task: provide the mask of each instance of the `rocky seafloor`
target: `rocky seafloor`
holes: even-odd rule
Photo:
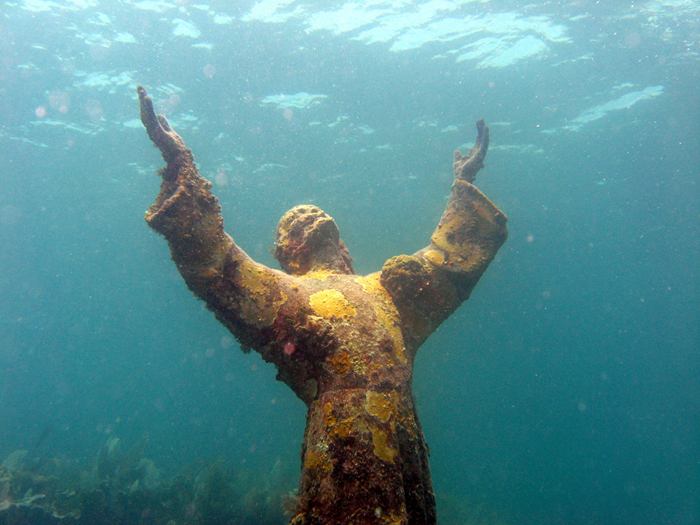
[[[7,456],[0,466],[0,525],[133,525],[213,525],[217,524],[262,525],[285,523],[294,502],[294,494],[284,492],[263,482],[253,474],[233,470],[220,460],[191,466],[169,479],[164,479],[154,462],[144,456],[144,443],[125,450],[118,438],[112,437],[103,445],[90,465],[80,464],[70,459],[33,457],[27,450],[18,450]]]

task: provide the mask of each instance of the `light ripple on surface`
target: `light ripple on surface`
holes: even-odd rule
[[[475,42],[470,42],[450,51],[458,61],[479,60],[478,67],[500,68],[544,53],[548,50],[547,42],[560,44],[571,43],[566,25],[555,23],[548,15],[525,16],[521,13],[512,11],[479,15],[445,16],[459,10],[467,1],[436,0],[420,3],[404,1],[390,2],[375,1],[369,2],[346,2],[339,6],[314,12],[306,4],[283,0],[265,0],[256,4],[241,20],[271,23],[287,22],[294,19],[304,24],[306,32],[326,31],[336,35],[351,34],[350,38],[367,44],[382,43],[389,44],[389,51],[400,52],[418,49],[429,44],[450,42],[480,36]]]
[[[115,93],[117,88],[130,85],[134,83],[134,71],[126,71],[118,72],[113,70],[105,72],[92,72],[88,73],[83,71],[76,71],[73,76],[83,79],[75,82],[75,87],[82,88],[95,89],[111,93]]]
[[[62,10],[67,11],[77,11],[97,6],[97,0],[66,0],[59,2],[44,0],[25,0],[19,5],[22,9],[33,12],[45,12],[54,10],[58,11]]]
[[[260,103],[262,105],[270,105],[275,106],[280,109],[305,109],[319,104],[323,100],[327,98],[327,95],[319,94],[312,94],[304,92],[300,92],[295,94],[286,94],[270,95],[263,98]]]
[[[612,100],[585,110],[563,127],[565,130],[577,131],[586,124],[601,119],[610,112],[631,108],[634,105],[641,101],[653,98],[663,94],[664,88],[660,85],[646,87],[642,90],[630,92]]]
[[[165,1],[159,0],[145,0],[131,3],[131,6],[141,10],[162,13],[176,7],[173,3]]]
[[[281,23],[286,21],[300,13],[298,9],[288,12],[280,12],[280,10],[295,2],[292,0],[263,0],[256,3],[247,14],[242,17],[242,21],[256,21],[270,23]]]
[[[201,31],[192,23],[182,19],[177,18],[172,21],[174,27],[172,33],[175,36],[185,37],[192,38],[197,38],[201,35]]]

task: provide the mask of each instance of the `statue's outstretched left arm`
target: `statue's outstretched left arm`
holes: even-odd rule
[[[477,124],[477,139],[475,145],[465,157],[457,150],[453,162],[454,180],[448,204],[431,238],[430,244],[412,255],[402,255],[389,259],[382,268],[381,283],[389,290],[402,316],[405,332],[417,346],[466,299],[506,238],[506,217],[474,184],[477,172],[482,168],[489,143],[489,129],[481,119]]]

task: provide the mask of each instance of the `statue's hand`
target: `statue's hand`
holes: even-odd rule
[[[477,173],[483,166],[483,162],[487,152],[489,143],[489,129],[486,125],[483,119],[476,122],[477,132],[477,137],[475,145],[466,156],[462,155],[459,150],[455,150],[454,157],[453,168],[455,178],[465,180],[470,183],[474,181]]]
[[[140,112],[141,120],[147,131],[149,137],[156,146],[161,152],[163,157],[168,164],[175,161],[182,155],[189,155],[189,151],[181,137],[171,128],[166,118],[162,115],[156,115],[151,97],[147,95],[147,91],[141,85],[137,89],[140,105]]]

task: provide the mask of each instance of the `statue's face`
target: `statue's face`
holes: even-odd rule
[[[317,206],[306,204],[294,207],[284,214],[280,220],[277,229],[277,237],[275,247],[275,256],[286,272],[295,275],[302,275],[313,270],[329,270],[341,273],[353,273],[350,255],[339,235],[339,231],[334,219]]]

